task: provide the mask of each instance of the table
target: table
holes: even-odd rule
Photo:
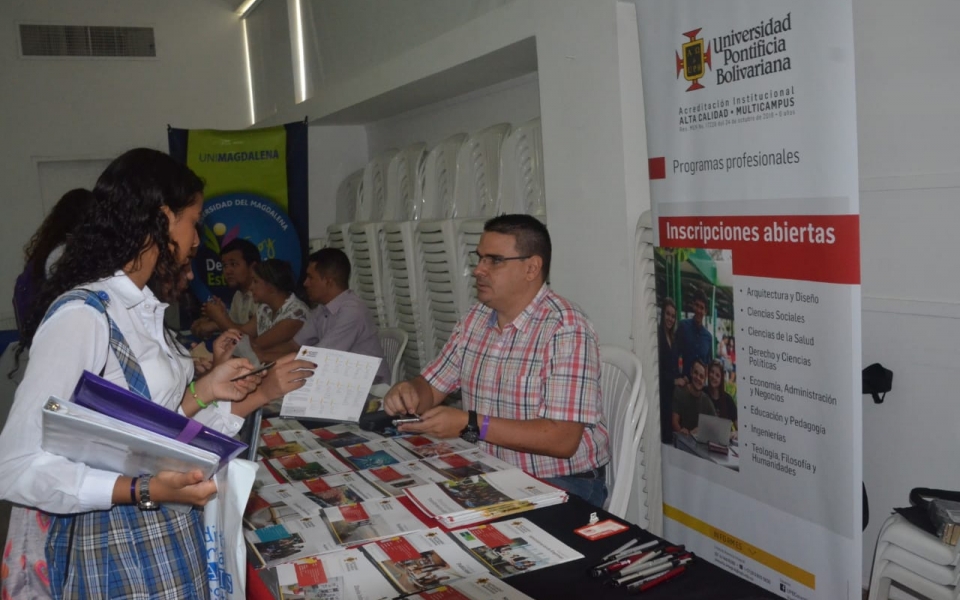
[[[587,524],[591,512],[596,512],[601,520],[608,518],[619,520],[611,514],[597,509],[578,497],[571,495],[565,504],[537,509],[501,519],[505,521],[520,515],[546,530],[562,542],[584,555],[583,559],[549,568],[509,577],[506,582],[537,600],[558,600],[587,598],[604,599],[623,599],[640,597],[650,600],[764,600],[778,597],[698,557],[688,564],[685,573],[638,596],[630,593],[624,588],[609,588],[600,580],[591,578],[587,573],[588,569],[602,561],[602,557],[636,536],[643,542],[658,538],[631,523],[629,530],[597,541],[590,541],[574,533],[573,529]],[[272,600],[271,583],[260,579],[260,572],[249,570],[248,595],[249,600]]]
[[[674,445],[677,448],[699,457],[735,471],[739,471],[739,445],[731,444],[728,455],[711,452],[707,449],[707,444],[698,442],[693,436],[679,433],[675,433]]]

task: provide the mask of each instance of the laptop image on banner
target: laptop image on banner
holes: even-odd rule
[[[722,418],[706,414],[700,414],[699,419],[698,430],[695,436],[696,441],[700,443],[712,443],[724,446],[728,446],[730,441],[732,422],[730,419]]]

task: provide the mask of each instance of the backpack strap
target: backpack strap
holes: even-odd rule
[[[150,390],[136,357],[119,328],[107,312],[106,308],[110,301],[109,295],[104,291],[94,291],[83,289],[76,289],[64,293],[53,302],[44,317],[42,323],[51,317],[55,312],[68,303],[83,301],[87,306],[91,306],[106,317],[109,326],[110,336],[109,343],[120,365],[130,390],[148,399],[151,398]]]

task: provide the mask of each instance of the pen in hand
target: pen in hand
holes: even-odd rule
[[[276,364],[276,361],[273,361],[266,363],[255,369],[249,372],[231,379],[230,382],[235,382],[270,369]]]

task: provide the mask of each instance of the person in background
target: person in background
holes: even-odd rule
[[[711,401],[714,409],[714,414],[719,417],[731,420],[735,429],[737,426],[737,407],[736,403],[732,397],[725,389],[725,368],[721,361],[715,360],[708,366],[707,384],[705,388],[705,392]]]
[[[307,263],[304,287],[309,300],[317,305],[311,312],[305,324],[290,341],[277,345],[273,350],[261,353],[259,357],[263,362],[291,352],[295,352],[304,345],[343,351],[383,358],[384,354],[378,336],[374,318],[366,304],[349,288],[351,265],[345,253],[338,249],[324,248],[310,255]],[[383,360],[373,383],[388,383],[390,378],[390,366]]]
[[[216,493],[216,483],[204,480],[201,471],[162,471],[151,476],[131,477],[99,469],[41,450],[41,411],[50,396],[68,399],[83,371],[101,374],[106,379],[228,435],[237,433],[246,415],[273,398],[299,386],[310,363],[286,359],[269,382],[257,374],[235,382],[230,379],[249,372],[253,366],[244,359],[232,359],[195,381],[191,360],[163,328],[163,314],[191,248],[199,243],[195,227],[201,211],[203,183],[189,168],[156,150],[134,149],[114,160],[97,180],[86,217],[68,240],[62,257],[41,289],[35,308],[25,322],[22,343],[31,356],[0,439],[0,498],[15,503],[3,556],[3,598],[129,598],[196,599],[208,597],[204,542],[200,510],[171,510],[169,503],[201,507]],[[156,293],[146,283],[153,280]]]
[[[476,252],[478,263],[474,270],[478,302],[458,323],[438,357],[417,378],[394,385],[383,399],[386,413],[393,415],[409,413],[419,414],[423,422],[401,425],[402,432],[426,433],[441,438],[460,437],[539,478],[578,496],[598,507],[603,505],[607,492],[603,474],[609,457],[608,433],[602,409],[600,385],[600,358],[596,333],[582,310],[547,287],[552,249],[547,227],[528,214],[499,215],[486,222]],[[441,404],[446,396],[459,387],[465,411]]]
[[[705,384],[707,372],[703,362],[695,359],[690,371],[690,381],[682,387],[675,387],[673,397],[672,424],[674,432],[685,435],[695,434],[698,428],[700,414],[706,414],[715,415],[714,407],[703,390]]]
[[[663,443],[672,443],[673,436],[672,417],[672,403],[674,388],[684,386],[686,381],[680,374],[678,353],[675,338],[677,319],[677,310],[674,300],[667,296],[662,303],[660,324],[658,328],[658,339],[661,422],[662,439]]]
[[[67,239],[83,219],[92,197],[86,189],[73,189],[62,196],[41,224],[24,249],[24,257],[25,263],[23,271],[16,281],[13,302],[18,329],[22,334],[24,323],[34,305],[40,287],[50,274],[53,267],[62,254]]]
[[[261,256],[258,247],[248,240],[237,238],[224,245],[220,252],[224,279],[227,286],[236,290],[228,310],[220,298],[214,296],[202,308],[203,315],[191,325],[191,333],[201,339],[207,338],[219,331],[225,331],[238,328],[254,319],[257,313],[257,305],[250,290],[254,266],[260,262]],[[210,304],[216,304],[219,310],[207,309]]]
[[[258,307],[256,319],[236,327],[243,333],[249,336],[252,348],[258,358],[290,341],[303,325],[309,312],[307,305],[294,294],[296,284],[291,266],[288,262],[278,259],[270,259],[254,264],[250,290]],[[211,317],[219,323],[226,314],[225,308],[222,304],[208,303],[206,307],[208,315],[219,315]]]
[[[688,319],[682,320],[677,327],[676,338],[678,352],[682,361],[681,374],[689,380],[693,363],[699,361],[706,366],[713,358],[713,335],[704,327],[704,319],[708,304],[706,294],[698,287],[694,292],[691,304],[694,316]]]

